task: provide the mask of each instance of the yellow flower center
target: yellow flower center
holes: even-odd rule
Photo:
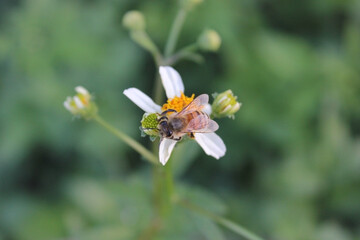
[[[176,97],[167,100],[167,104],[166,102],[162,107],[162,111],[167,111],[165,110],[171,109],[175,110],[178,112],[179,112],[186,106],[191,102],[193,101],[195,95],[193,94],[189,97],[185,96],[182,92],[180,97],[174,96]],[[172,112],[169,112],[169,114],[172,114]]]
[[[88,106],[90,101],[90,97],[91,97],[90,95],[86,95],[79,93],[77,95],[84,106]]]

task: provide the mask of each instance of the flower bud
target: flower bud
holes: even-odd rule
[[[181,7],[187,11],[189,11],[195,8],[195,7],[203,2],[203,0],[180,0],[180,3]]]
[[[241,103],[237,102],[237,96],[234,96],[231,90],[228,90],[224,92],[219,94],[214,94],[215,99],[212,105],[212,115],[217,118],[226,117],[234,118],[234,114],[240,109],[241,105]]]
[[[122,22],[124,27],[125,27],[130,30],[134,30],[136,31],[141,30],[145,30],[146,24],[145,19],[142,13],[138,11],[134,10],[127,12],[124,16]]]
[[[208,30],[204,30],[197,40],[197,43],[202,50],[207,51],[217,51],[220,47],[221,43],[221,39],[217,32],[213,30],[207,29]]]
[[[97,108],[96,104],[92,101],[92,97],[89,93],[84,87],[80,86],[79,86],[74,89],[77,93],[75,96],[71,97],[67,97],[67,98],[64,102],[64,107],[72,113],[73,115],[78,116],[85,117],[83,118],[89,119],[95,116],[97,112]]]
[[[141,121],[141,130],[147,135],[155,137],[159,134],[157,126],[158,126],[158,116],[156,113],[148,114],[150,113],[145,113]]]

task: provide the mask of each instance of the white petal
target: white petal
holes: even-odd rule
[[[81,86],[77,86],[75,89],[76,92],[84,95],[88,95],[89,93],[85,88]]]
[[[180,97],[181,96],[181,92],[184,92],[184,85],[180,75],[179,74],[176,70],[171,67],[167,66],[160,66],[159,70],[161,77],[162,83],[166,92],[167,98],[173,98],[176,96]]]
[[[67,110],[71,111],[72,109],[70,105],[71,99],[72,101],[71,97],[67,97],[67,98],[64,102],[64,106]]]
[[[140,108],[146,112],[149,113],[154,113],[156,112],[161,113],[161,107],[154,102],[151,98],[138,89],[136,88],[130,88],[125,90],[124,90],[123,94],[125,95]]]
[[[226,147],[224,143],[220,137],[215,133],[195,133],[195,139],[198,143],[203,149],[207,155],[209,155],[217,159],[225,155],[226,149]]]
[[[162,165],[165,165],[168,160],[169,159],[174,147],[177,142],[177,141],[165,138],[161,140],[159,148],[159,159]]]
[[[74,96],[73,98],[76,105],[79,109],[81,109],[85,107],[84,105],[78,96]]]
[[[206,113],[210,116],[212,112],[212,108],[210,104],[206,104],[202,111]]]
[[[230,105],[226,106],[221,112],[221,113],[224,112],[228,111],[231,107],[232,109],[232,106]]]
[[[217,103],[218,104],[220,104],[228,98],[226,95],[222,97]]]

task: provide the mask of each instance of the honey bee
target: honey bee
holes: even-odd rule
[[[208,94],[202,94],[197,97],[179,112],[172,109],[169,109],[161,113],[159,120],[158,128],[159,132],[162,138],[172,139],[177,141],[181,140],[184,135],[188,134],[192,138],[194,138],[194,133],[208,133],[216,131],[219,127],[215,121],[211,120],[209,116],[204,112],[202,110],[208,102],[209,98]],[[173,112],[172,114],[168,116],[168,112]]]

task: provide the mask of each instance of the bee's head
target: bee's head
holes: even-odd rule
[[[159,131],[162,137],[170,138],[172,136],[173,132],[170,128],[167,121],[161,121],[159,124]]]

